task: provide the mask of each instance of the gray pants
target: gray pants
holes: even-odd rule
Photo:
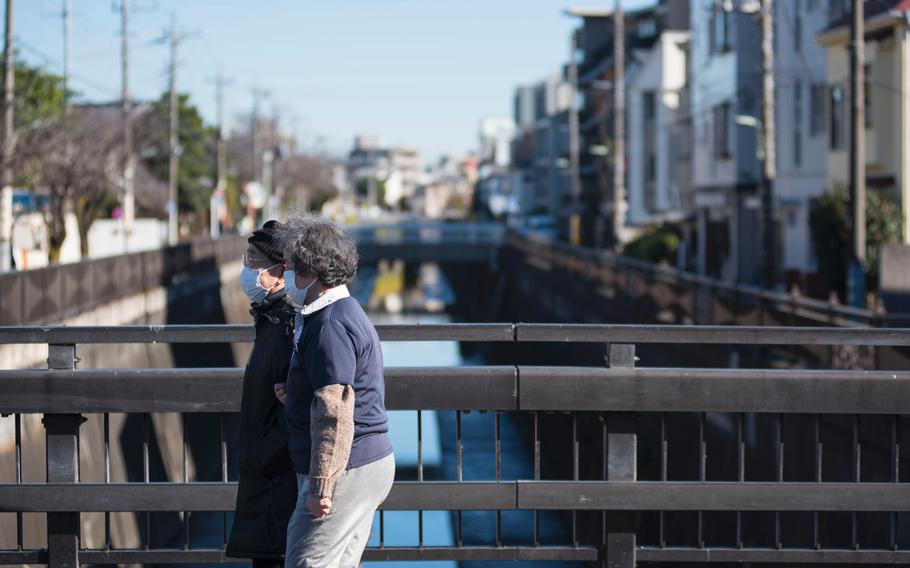
[[[336,483],[330,513],[323,518],[315,518],[306,507],[306,500],[309,487],[309,475],[298,474],[298,500],[288,526],[286,560],[285,567],[342,568],[357,567],[364,549],[369,539],[374,512],[387,496],[394,480],[395,468],[394,455],[389,456],[360,467],[346,470]]]

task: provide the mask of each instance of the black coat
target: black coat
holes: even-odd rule
[[[273,385],[286,381],[293,344],[294,309],[280,291],[254,307],[251,311],[255,318],[256,337],[244,376],[238,451],[239,455],[239,484],[235,515],[227,552],[228,556],[239,558],[278,558],[284,555],[288,522],[296,504],[297,484],[287,445],[288,439],[283,406],[275,397]]]

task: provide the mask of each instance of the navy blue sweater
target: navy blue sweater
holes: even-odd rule
[[[310,410],[315,391],[327,385],[336,384],[352,385],[355,393],[354,423],[355,427],[353,442],[347,469],[359,467],[387,456],[393,452],[388,434],[388,421],[384,400],[385,389],[381,345],[375,328],[355,297],[345,297],[303,318],[303,329],[291,359],[285,413],[289,438],[289,447],[295,470],[299,473],[309,474],[311,444],[310,429]]]

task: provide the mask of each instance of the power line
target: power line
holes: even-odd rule
[[[85,86],[112,96],[114,98],[119,98],[119,92],[113,87],[99,83],[80,74],[72,73],[70,79],[81,83]],[[51,66],[55,66],[59,64],[59,60],[54,59],[19,37],[15,37],[14,40],[17,47],[30,53],[34,56],[42,60],[44,64]]]

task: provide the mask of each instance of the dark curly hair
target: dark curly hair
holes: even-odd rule
[[[296,272],[301,275],[315,274],[326,287],[334,287],[350,283],[356,274],[359,259],[355,240],[335,224],[321,219],[313,219],[299,227],[299,231],[288,243],[288,249]]]

